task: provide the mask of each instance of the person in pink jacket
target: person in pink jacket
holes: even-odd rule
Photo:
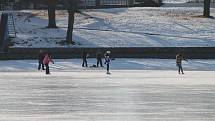
[[[54,65],[54,61],[51,59],[51,55],[48,53],[47,53],[44,58],[43,63],[45,65],[46,69],[46,74],[50,74],[49,68],[49,64],[51,61]]]

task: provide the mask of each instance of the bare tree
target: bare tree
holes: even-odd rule
[[[210,17],[210,4],[211,0],[204,0],[204,9],[203,16],[208,17]]]
[[[48,7],[48,20],[49,20],[48,24],[48,28],[57,28],[56,23],[56,16],[55,12],[56,8],[56,0],[49,0],[47,1]]]
[[[74,24],[75,14],[78,10],[78,6],[79,0],[64,0],[65,5],[68,11],[68,26],[66,40],[67,43],[70,44],[74,43],[73,40],[73,30]]]
[[[23,9],[24,7],[24,9],[32,7],[29,5],[33,2],[35,1],[31,0],[19,0],[19,7],[18,5],[19,9]],[[1,2],[0,1],[0,3],[1,3]]]

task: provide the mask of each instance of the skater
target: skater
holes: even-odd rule
[[[97,68],[99,65],[99,63],[101,67],[103,67],[102,62],[102,54],[99,50],[96,55],[97,63]]]
[[[49,68],[49,64],[51,61],[54,65],[54,61],[51,59],[51,55],[48,53],[47,53],[44,58],[43,63],[45,64],[46,70],[46,74],[50,74]]]
[[[177,54],[176,57],[176,64],[178,68],[178,72],[180,75],[180,71],[183,75],[184,74],[182,66],[182,60],[189,61],[183,57],[182,54]]]
[[[42,70],[45,70],[43,62],[44,56],[44,54],[42,50],[40,50],[38,56],[38,61],[39,65],[38,66],[38,70],[40,70],[41,69],[41,65],[42,66]]]
[[[85,48],[82,53],[82,58],[83,60],[82,67],[88,67],[87,61],[87,57],[90,55],[86,52]]]
[[[110,51],[107,51],[105,54],[105,63],[107,66],[107,74],[111,74],[109,70],[110,66],[110,60],[111,62],[110,55]]]

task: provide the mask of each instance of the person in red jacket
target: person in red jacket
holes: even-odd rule
[[[44,58],[43,63],[45,65],[46,69],[46,74],[50,74],[49,65],[49,64],[51,61],[54,65],[54,61],[51,59],[51,55],[48,53],[47,53]]]

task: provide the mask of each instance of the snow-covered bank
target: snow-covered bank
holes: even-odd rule
[[[174,59],[116,59],[111,62],[111,70],[177,70],[176,64]],[[11,60],[9,61],[0,61],[0,71],[3,72],[7,71],[11,72],[28,71],[37,71],[37,67],[38,63],[37,60]],[[65,71],[82,71],[86,70],[91,71],[97,71],[95,70],[101,71],[101,70],[105,71],[105,68],[93,68],[87,67],[89,68],[83,68],[81,67],[82,61],[81,59],[67,59],[65,60],[55,60],[55,64],[50,64],[51,70],[52,71],[60,71],[64,72]],[[183,62],[183,66],[185,71],[189,70],[192,71],[215,71],[215,60],[201,60],[195,59],[197,60],[190,60],[187,62]],[[88,59],[88,65],[91,66],[96,63],[96,59]]]
[[[149,8],[126,8],[104,9],[83,11],[83,14],[76,14],[75,20],[74,39],[76,43],[75,47],[180,47],[201,46],[205,47],[210,46],[215,47],[215,23],[214,19],[198,17],[203,13],[203,6],[201,7],[171,7]],[[18,11],[15,15],[16,20],[17,38],[13,39],[14,47],[53,47],[66,46],[61,44],[61,41],[65,40],[67,25],[67,15],[66,11],[57,11],[57,21],[58,29],[47,29],[47,13],[44,11]],[[211,8],[211,15],[215,17],[215,9]]]
[[[189,0],[162,0],[162,3],[185,3]]]
[[[171,3],[166,3],[161,6],[164,7],[203,7],[204,5],[203,1],[202,3],[197,3],[199,2],[195,3],[179,3],[181,2],[177,3],[173,3],[169,2]],[[211,8],[215,8],[215,3],[211,3],[210,6]]]

